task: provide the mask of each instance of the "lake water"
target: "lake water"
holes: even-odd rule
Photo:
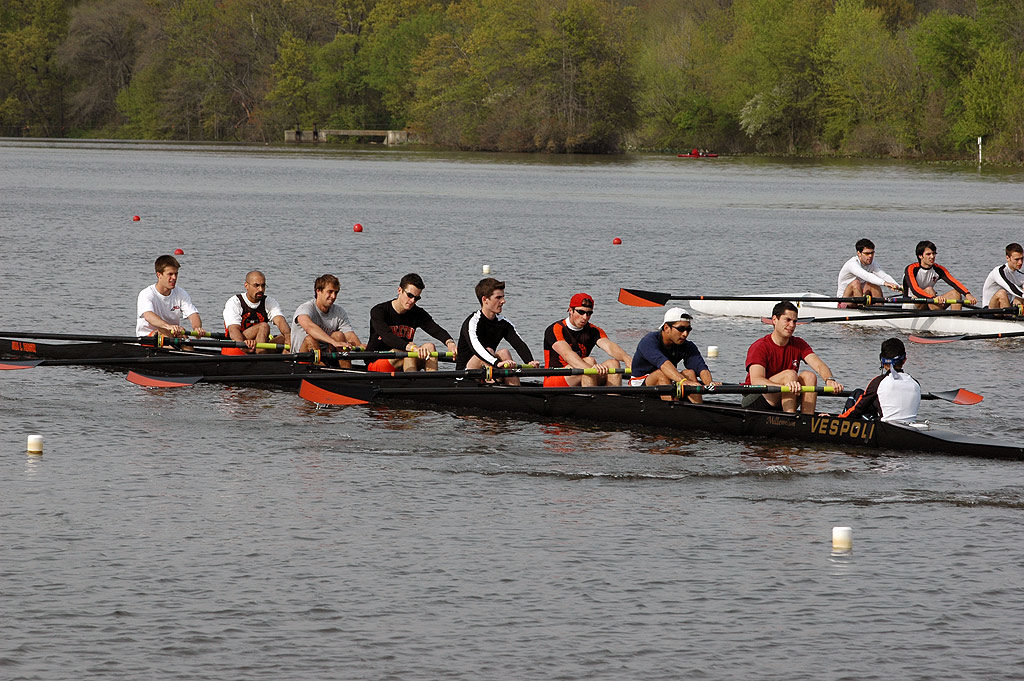
[[[145,390],[101,369],[44,367],[0,375],[0,679],[1018,679],[1024,677],[1024,547],[1024,464],[933,455],[786,446],[595,425],[561,424],[380,407],[319,409],[286,392],[199,385],[181,390]],[[0,141],[0,329],[131,335],[136,293],[152,282],[154,257],[183,248],[181,279],[212,330],[249,269],[260,268],[286,311],[312,296],[312,280],[326,271],[340,276],[342,303],[365,340],[369,306],[391,297],[402,274],[416,270],[428,283],[421,305],[453,333],[474,307],[472,288],[486,263],[508,284],[506,312],[539,356],[543,329],[561,316],[572,292],[585,289],[598,300],[594,321],[630,352],[663,311],[615,303],[619,286],[695,295],[834,290],[836,273],[862,235],[876,241],[879,263],[897,278],[921,238],[938,243],[940,260],[976,292],[1009,241],[1024,241],[1024,172],[878,162],[783,161],[638,155],[617,158],[468,155],[389,150]],[[929,391],[965,387],[987,398],[974,408],[927,401],[921,416],[946,427],[1018,441],[1024,434],[1019,407],[1020,342],[982,342],[910,347],[908,368]],[[820,325],[799,330],[848,386],[864,385],[874,374],[883,331]],[[697,316],[693,341],[721,348],[711,367],[717,379],[739,382],[747,345],[768,330],[756,321]],[[831,527],[852,526],[854,551],[832,555]],[[23,454],[30,433],[45,435],[44,457]]]

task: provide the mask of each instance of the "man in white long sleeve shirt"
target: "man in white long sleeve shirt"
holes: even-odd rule
[[[982,301],[988,308],[995,309],[1021,305],[1024,301],[1024,273],[1021,268],[1024,263],[1024,248],[1017,242],[1008,245],[1005,250],[1006,258],[1005,264],[998,266],[991,271],[984,284],[982,297]]]
[[[897,281],[874,263],[875,247],[871,240],[864,238],[856,242],[857,254],[849,259],[844,265],[839,273],[837,293],[837,297],[853,297],[870,296],[878,299],[878,303],[884,302],[883,285],[894,292],[902,290]],[[852,304],[844,303],[840,307],[852,307]]]

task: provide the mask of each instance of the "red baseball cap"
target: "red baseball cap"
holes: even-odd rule
[[[569,308],[578,307],[585,307],[594,308],[594,300],[589,294],[580,292],[572,296],[569,303]]]

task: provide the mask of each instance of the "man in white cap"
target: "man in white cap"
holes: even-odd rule
[[[661,328],[649,333],[642,338],[633,357],[631,385],[646,385],[650,386],[665,385],[681,381],[686,385],[712,385],[712,375],[696,345],[688,339],[692,329],[692,317],[683,307],[674,307],[666,311]],[[690,401],[696,403],[702,402],[702,395],[688,395]],[[682,360],[684,367],[680,372],[677,367]],[[662,399],[673,399],[666,395]]]

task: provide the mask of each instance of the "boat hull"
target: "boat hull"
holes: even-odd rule
[[[839,323],[894,329],[907,332],[928,332],[940,334],[998,334],[1024,332],[1024,321],[1021,317],[1007,318],[996,318],[957,316],[910,317],[900,319],[871,319],[875,316],[899,313],[905,309],[891,307],[872,309],[850,308],[838,308],[838,303],[814,299],[823,297],[818,294],[807,292],[778,295],[778,300],[790,300],[798,307],[800,316],[821,319],[852,317]],[[723,301],[709,300],[689,300],[682,303],[693,310],[705,314],[722,316],[769,317],[775,303],[770,301],[756,301],[734,300]],[[909,313],[913,310],[904,310]]]
[[[358,399],[418,408],[440,408],[499,416],[510,414],[549,420],[569,420],[617,428],[638,426],[782,443],[797,442],[892,451],[915,451],[1018,460],[1024,459],[1024,448],[1013,444],[937,430],[923,424],[911,425],[844,419],[828,414],[807,415],[745,409],[735,404],[707,400],[702,404],[662,400],[656,396],[573,393],[571,388],[541,390],[503,386],[470,386],[459,388],[452,382],[439,381],[433,385],[392,378],[367,380],[362,385],[342,379],[329,379],[311,379],[314,385]]]

